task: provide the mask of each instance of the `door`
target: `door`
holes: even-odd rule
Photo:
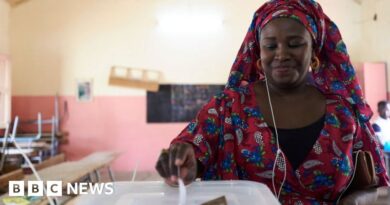
[[[5,128],[8,122],[10,122],[11,112],[11,84],[10,80],[11,76],[10,69],[10,63],[8,57],[5,55],[1,55],[0,53],[0,129]]]

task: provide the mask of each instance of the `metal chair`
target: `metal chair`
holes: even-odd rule
[[[0,167],[0,172],[4,171],[3,170],[6,156],[7,142],[9,141],[7,141],[9,134],[10,123],[7,123],[6,128],[4,134],[4,136],[2,140],[2,147],[0,152],[1,156]]]

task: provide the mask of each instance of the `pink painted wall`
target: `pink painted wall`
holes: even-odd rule
[[[356,70],[357,75],[360,83],[362,87],[365,98],[373,111],[374,114],[371,120],[375,120],[378,116],[377,109],[377,104],[379,101],[388,99],[387,83],[386,64],[384,63],[361,63],[354,65]]]
[[[364,72],[365,96],[369,105],[370,105],[373,110],[374,114],[373,119],[375,119],[378,117],[377,108],[377,103],[382,100],[386,100],[387,98],[386,67],[385,63],[364,63]]]
[[[69,114],[64,118],[61,124],[61,129],[69,132],[69,143],[61,147],[66,154],[69,160],[76,160],[94,151],[109,150],[114,150],[122,152],[121,156],[113,163],[113,169],[120,171],[132,171],[139,162],[138,170],[143,170],[147,171],[154,170],[154,166],[161,149],[168,146],[170,142],[187,124],[183,123],[146,124],[146,97],[142,96],[131,97],[127,96],[101,96],[94,97],[92,102],[78,102],[75,97],[64,96],[60,98],[61,115],[63,115],[65,101],[67,104]],[[30,119],[36,117],[37,112],[41,112],[44,119],[51,117],[54,112],[54,96],[14,96],[12,99],[12,110],[13,116],[18,115],[23,119]]]

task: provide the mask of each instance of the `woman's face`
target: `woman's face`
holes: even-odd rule
[[[286,88],[293,88],[302,85],[302,83],[306,83],[306,76],[308,72],[312,57],[312,39],[309,32],[305,28],[303,25],[295,20],[287,18],[278,18],[273,20],[272,20],[261,30],[260,37],[261,65],[266,75],[268,82],[274,86],[285,89]]]

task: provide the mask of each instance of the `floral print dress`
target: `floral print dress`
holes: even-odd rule
[[[325,95],[327,100],[326,105],[325,122],[320,134],[306,158],[295,171],[286,157],[285,163],[280,156],[275,162],[277,147],[275,137],[265,121],[255,100],[254,83],[234,89],[226,89],[220,94],[216,96],[206,105],[199,112],[196,119],[190,123],[172,143],[185,142],[192,144],[195,150],[197,159],[202,163],[205,169],[202,175],[204,180],[250,180],[265,183],[274,192],[272,183],[273,169],[274,163],[276,163],[275,180],[276,190],[280,190],[285,171],[287,175],[279,199],[282,204],[334,204],[347,187],[353,173],[354,166],[352,152],[358,150],[368,150],[373,154],[377,176],[379,177],[380,186],[389,186],[389,180],[384,167],[383,154],[373,133],[371,126],[365,123],[360,123],[351,104],[340,96],[336,95]]]

